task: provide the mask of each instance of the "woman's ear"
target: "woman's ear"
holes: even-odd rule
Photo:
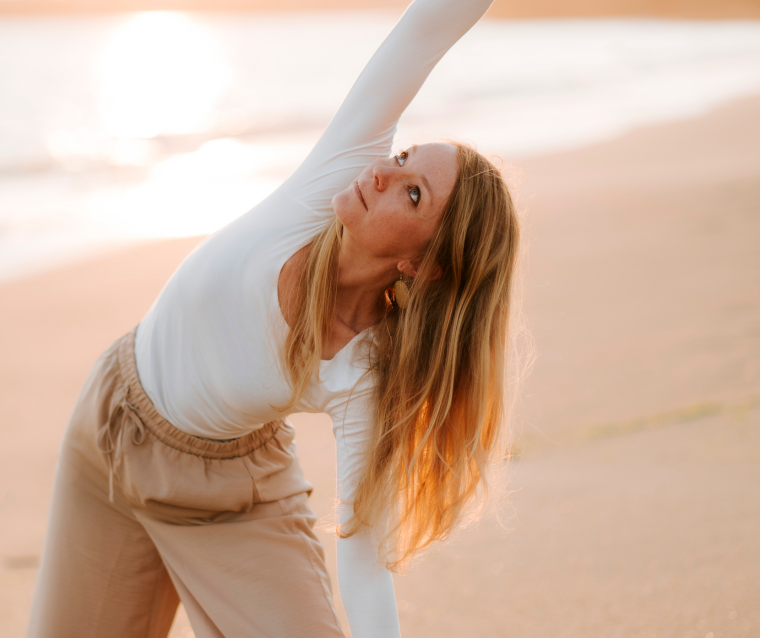
[[[410,277],[415,278],[418,276],[418,270],[422,262],[421,258],[419,261],[405,260],[401,261],[397,266],[399,272]],[[433,272],[429,279],[431,281],[439,279],[443,273],[442,268],[436,263],[434,267]]]
[[[440,279],[443,273],[442,269],[438,263],[435,263],[434,266],[433,271],[429,279],[430,281],[434,281]]]

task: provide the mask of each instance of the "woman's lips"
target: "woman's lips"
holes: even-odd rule
[[[366,210],[367,206],[360,189],[357,181],[355,184],[354,182],[354,188],[357,195]]]

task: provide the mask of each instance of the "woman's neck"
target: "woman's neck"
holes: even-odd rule
[[[384,302],[383,291],[397,278],[398,272],[395,260],[374,257],[361,250],[354,249],[348,241],[341,244],[338,261],[338,270],[336,320],[357,333],[379,322],[384,311]]]

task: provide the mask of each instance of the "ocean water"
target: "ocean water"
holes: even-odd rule
[[[398,17],[384,12],[263,15],[150,12],[96,17],[5,17],[0,20],[0,279],[15,277],[138,238],[185,236],[212,232],[252,207],[286,178],[313,145],[366,62]],[[760,21],[557,20],[553,21],[488,21],[478,24],[438,65],[399,125],[398,147],[445,137],[476,143],[480,150],[509,160],[607,140],[635,127],[697,115],[731,99],[760,92]]]

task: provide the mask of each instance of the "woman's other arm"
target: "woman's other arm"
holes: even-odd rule
[[[393,583],[391,573],[379,564],[377,550],[367,529],[351,537],[339,539],[337,545],[338,575],[341,596],[354,638],[395,638],[400,636],[400,630]]]
[[[348,538],[339,538],[337,542],[337,557],[339,588],[351,629],[354,638],[394,638],[400,636],[398,617],[391,573],[378,562],[378,551],[369,529],[365,529]],[[369,442],[369,424],[366,416],[371,413],[372,389],[366,386],[362,391],[354,392],[347,406],[344,404],[331,411],[336,442],[337,474],[338,519],[342,525],[346,523],[353,513],[352,505],[355,486],[362,472],[365,457],[364,452]]]

